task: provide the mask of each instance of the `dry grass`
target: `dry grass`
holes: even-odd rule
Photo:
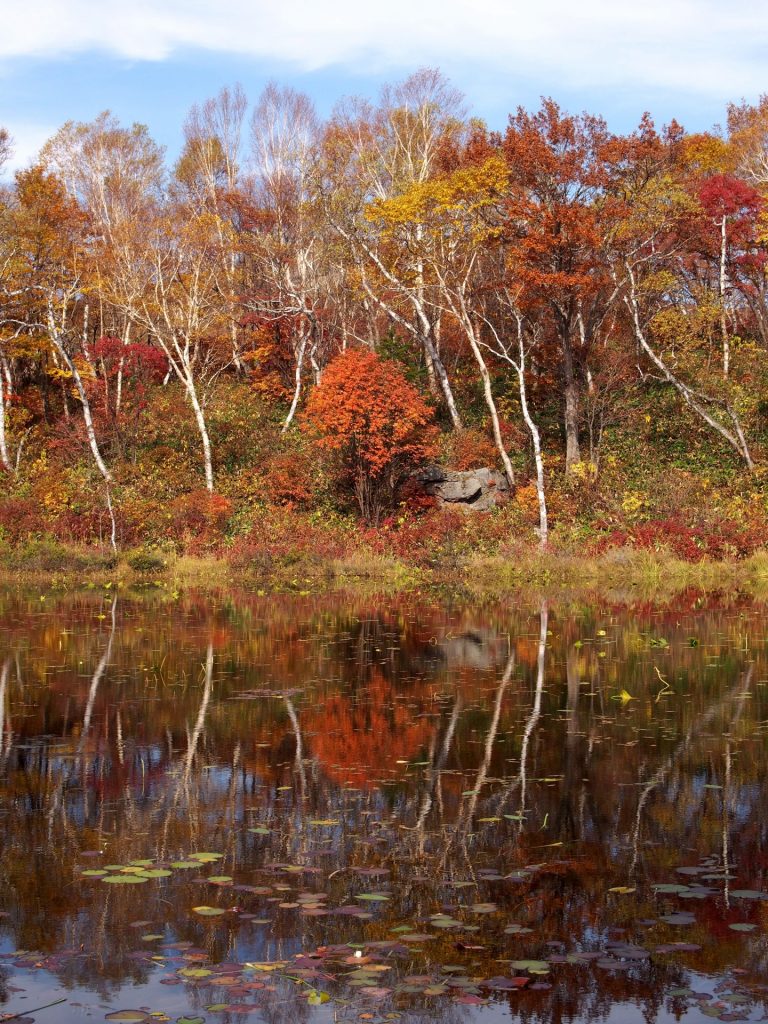
[[[460,594],[469,599],[499,598],[521,590],[563,597],[598,593],[621,601],[664,600],[692,588],[704,594],[716,592],[738,592],[759,599],[768,599],[768,550],[739,561],[687,563],[661,551],[614,549],[596,557],[585,557],[568,550],[541,552],[537,548],[520,546],[505,556],[469,557],[460,564],[446,564],[433,569],[417,569],[396,558],[362,549],[347,558],[283,567],[264,575],[233,569],[225,560],[213,557],[167,556],[151,568],[142,568],[134,552],[126,552],[117,560],[91,549],[67,548],[46,543],[25,551],[0,567],[0,583],[55,588],[71,588],[113,585],[129,587],[154,586],[179,590],[190,588],[202,590],[257,586],[269,591],[388,593],[419,588]]]
[[[706,593],[717,591],[738,591],[762,599],[768,597],[768,552],[761,552],[743,560],[686,562],[666,553],[624,548],[612,550],[599,557],[587,558],[569,552],[541,552],[537,550],[522,550],[507,558],[498,557],[469,560],[464,567],[465,589],[477,596],[499,595],[523,588],[533,587],[542,592],[551,591],[618,593],[638,599],[664,599],[685,590],[694,589]]]

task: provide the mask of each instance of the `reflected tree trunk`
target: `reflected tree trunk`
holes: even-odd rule
[[[117,595],[112,600],[111,613],[111,626],[107,645],[92,677],[85,708],[81,733],[77,751],[78,757],[82,756],[89,731],[94,708],[100,684],[111,658],[116,626]]]

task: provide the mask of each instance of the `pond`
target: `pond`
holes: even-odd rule
[[[737,598],[684,594],[662,607],[614,596],[582,603],[521,597],[479,606],[412,593],[395,597],[173,593],[162,587],[130,593],[108,587],[76,593],[0,591],[0,1014],[59,1024],[92,1020],[230,1022],[430,1021],[493,1022],[760,1020],[768,1007],[768,642],[764,607]]]

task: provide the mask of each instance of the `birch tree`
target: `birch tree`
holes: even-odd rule
[[[442,396],[453,426],[460,430],[462,423],[448,375],[440,352],[439,323],[434,304],[428,302],[424,269],[416,258],[412,273],[403,276],[393,264],[366,214],[370,205],[402,194],[414,185],[425,182],[437,170],[441,146],[462,132],[464,112],[461,97],[438,71],[424,69],[395,86],[383,89],[378,106],[354,99],[338,108],[326,133],[323,156],[322,187],[327,218],[344,242],[357,266],[363,288],[370,302],[389,319],[394,328],[410,338],[423,355],[433,392]],[[413,240],[418,242],[424,226],[413,224]]]
[[[250,255],[255,267],[254,288],[248,298],[247,306],[267,322],[287,322],[293,325],[290,332],[294,361],[294,382],[290,406],[283,425],[283,432],[287,431],[296,413],[301,396],[305,363],[309,362],[318,380],[321,370],[324,310],[328,300],[326,252],[328,247],[327,230],[320,217],[314,194],[314,184],[321,124],[307,95],[269,83],[257,101],[251,120],[251,166],[255,204],[261,215],[261,230],[255,233]]]
[[[200,438],[206,489],[214,492],[213,452],[205,413],[206,402],[211,386],[232,360],[231,351],[223,351],[222,341],[226,327],[226,312],[221,301],[220,277],[222,257],[220,241],[222,226],[213,214],[193,210],[181,203],[168,200],[155,209],[141,236],[135,238],[115,266],[115,296],[130,296],[132,315],[137,323],[163,351],[191,406]]]
[[[691,320],[690,295],[683,283],[686,253],[685,224],[696,207],[680,173],[678,143],[681,134],[673,127],[660,137],[647,122],[628,142],[626,154],[614,167],[612,189],[625,206],[605,255],[627,315],[629,327],[638,349],[661,380],[673,388],[695,416],[729,445],[752,471],[754,464],[728,379],[719,374],[716,380],[708,374],[706,356],[702,356],[700,340],[688,329]]]
[[[240,265],[241,261],[234,213],[238,191],[241,185],[241,157],[242,137],[248,103],[242,87],[237,83],[233,88],[225,87],[201,105],[193,105],[184,123],[185,146],[175,169],[175,178],[184,188],[186,201],[200,213],[207,212],[212,215],[218,238],[218,253],[221,265],[220,286],[222,304],[226,306],[227,322],[233,363],[241,373],[245,368],[241,355],[238,326],[240,307],[239,303]]]
[[[450,317],[469,344],[483,386],[483,395],[491,422],[494,441],[510,486],[515,484],[514,470],[504,442],[491,374],[482,341],[483,327],[483,293],[496,285],[498,258],[493,252],[498,246],[500,220],[498,212],[508,177],[504,161],[497,155],[476,166],[465,167],[414,186],[400,196],[372,204],[368,217],[377,224],[390,245],[391,259],[403,279],[416,272],[421,275],[427,300],[440,316]]]
[[[129,261],[132,245],[162,197],[165,181],[164,150],[151,139],[145,126],[136,123],[125,129],[109,111],[103,111],[92,123],[67,122],[43,148],[41,156],[45,166],[61,180],[86,217],[94,272],[85,291],[83,355],[93,363],[88,339],[89,325],[96,325],[95,336],[113,335],[120,338],[127,350],[135,323],[137,304],[142,291],[133,280],[131,289],[113,293],[117,280],[112,268]],[[118,367],[115,398],[116,412],[121,410],[124,356]]]
[[[13,212],[13,232],[17,245],[13,260],[13,283],[3,310],[5,326],[43,340],[50,346],[64,385],[71,381],[81,406],[87,442],[95,465],[104,482],[106,501],[111,521],[111,545],[116,551],[116,528],[111,495],[113,480],[100,448],[84,376],[89,371],[82,355],[82,306],[90,269],[82,211],[66,193],[61,182],[38,165],[17,175]]]

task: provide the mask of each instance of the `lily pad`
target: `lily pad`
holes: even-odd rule
[[[549,973],[550,966],[547,961],[535,960],[515,960],[511,962],[510,966],[516,970],[524,970],[534,974],[545,974]]]
[[[147,882],[148,878],[139,876],[135,874],[122,874],[118,875],[111,875],[101,878],[102,882],[109,884],[141,884]]]
[[[695,923],[695,917],[693,914],[686,912],[679,912],[666,915],[661,917],[660,920],[670,925],[683,926],[691,925]]]
[[[192,908],[193,912],[201,916],[210,916],[208,917],[218,916],[226,913],[225,909],[208,906],[199,906]]]

